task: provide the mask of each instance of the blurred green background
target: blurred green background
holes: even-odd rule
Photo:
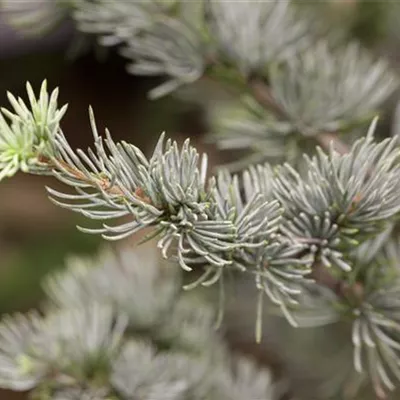
[[[52,32],[40,37],[25,37],[8,26],[0,12],[0,106],[8,106],[6,91],[25,97],[25,81],[30,81],[36,91],[43,79],[47,79],[50,88],[60,87],[60,103],[69,103],[69,110],[61,126],[74,147],[88,147],[92,142],[87,110],[89,105],[93,106],[100,129],[109,128],[115,138],[128,140],[146,151],[151,148],[162,131],[181,140],[189,136],[203,148],[218,157],[212,148],[200,144],[202,135],[207,130],[201,109],[196,105],[170,97],[153,102],[147,101],[146,91],[157,83],[151,79],[134,77],[125,72],[126,61],[113,51],[100,49],[94,40],[87,41],[82,51],[71,58],[71,51],[81,40],[70,21],[63,23]],[[0,312],[25,309],[34,305],[40,295],[40,279],[50,269],[62,266],[65,255],[69,253],[90,253],[95,251],[101,243],[99,238],[77,232],[74,225],[82,222],[78,216],[54,206],[46,198],[45,185],[57,186],[58,182],[45,178],[19,175],[14,179],[0,183],[0,250],[2,256],[0,262]],[[350,0],[327,0],[313,1],[297,0],[298,4],[308,12],[312,11],[324,24],[340,31],[343,38],[356,37],[378,53],[384,53],[396,65],[400,36],[396,25],[398,13],[392,11],[397,8],[389,2]]]
[[[92,142],[87,112],[89,104],[93,106],[100,129],[109,128],[115,139],[125,139],[148,152],[163,130],[180,141],[189,136],[204,150],[211,153],[211,164],[218,156],[212,147],[201,144],[201,137],[207,130],[201,109],[196,105],[170,97],[154,102],[147,101],[146,91],[155,85],[154,80],[134,77],[125,72],[125,60],[112,51],[106,53],[90,42],[86,51],[73,58],[68,57],[72,46],[77,40],[72,24],[67,22],[45,37],[23,37],[6,25],[0,13],[0,106],[8,106],[6,90],[25,98],[25,82],[30,81],[36,91],[43,79],[47,79],[50,88],[60,87],[60,102],[69,104],[69,110],[61,126],[74,147],[88,147]],[[55,268],[62,268],[66,256],[70,254],[90,254],[95,252],[102,243],[101,238],[77,232],[75,225],[90,223],[78,216],[55,206],[47,198],[45,188],[46,184],[55,188],[60,185],[51,178],[19,175],[14,179],[0,183],[0,313],[29,309],[35,306],[41,299],[40,281],[46,273]],[[384,1],[331,0],[310,2],[302,0],[296,1],[308,11],[312,9],[320,19],[339,29],[345,38],[357,37],[378,54],[385,54],[397,66],[399,55],[400,33],[397,6]],[[6,393],[0,397],[10,399],[17,395]]]

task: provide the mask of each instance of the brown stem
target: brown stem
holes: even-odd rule
[[[85,174],[75,167],[70,165],[62,160],[53,160],[49,158],[44,156],[40,156],[39,161],[44,164],[46,164],[52,169],[58,169],[66,171],[80,181],[88,184],[94,187],[98,187],[99,186],[108,193],[111,194],[123,197],[125,196],[124,192],[121,188],[116,185],[111,185],[111,182],[105,177],[101,178],[93,176],[92,178],[88,178]],[[150,198],[148,198],[142,188],[138,187],[134,193],[140,200],[150,204],[151,202]]]
[[[315,263],[312,267],[312,271],[310,275],[310,278],[314,279],[316,283],[329,289],[334,293],[340,298],[344,299],[345,298],[357,304],[362,304],[364,297],[364,288],[361,282],[356,282],[351,284],[344,282],[337,278],[325,267],[319,263]]]
[[[269,87],[261,80],[257,78],[254,78],[249,80],[249,86],[255,99],[264,107],[269,110],[272,111],[279,117],[287,120],[289,117],[285,111],[284,108],[279,105],[275,100],[272,95]]]
[[[315,263],[312,268],[312,271],[309,277],[313,279],[320,285],[329,288],[333,292],[340,297],[342,296],[342,282],[332,275],[328,269],[319,263]]]
[[[327,150],[330,149],[331,142],[333,145],[333,147],[337,152],[341,154],[345,154],[349,152],[349,148],[348,147],[345,143],[341,141],[335,133],[329,132],[320,132],[316,137],[317,140],[322,147]]]

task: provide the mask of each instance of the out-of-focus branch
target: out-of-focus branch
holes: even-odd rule
[[[289,120],[290,118],[285,111],[275,100],[272,95],[268,86],[261,80],[257,78],[254,78],[249,81],[249,86],[255,99],[263,106],[267,109],[271,111],[277,116],[282,119]],[[333,132],[322,132],[316,135],[316,139],[321,146],[327,151],[330,147],[332,142],[335,150],[342,154],[346,154],[349,150],[348,146],[340,140],[337,134]]]
[[[341,154],[345,154],[349,152],[349,147],[343,142],[338,138],[338,135],[332,132],[320,132],[316,137],[317,140],[321,146],[325,149],[329,149],[332,142],[335,150]]]

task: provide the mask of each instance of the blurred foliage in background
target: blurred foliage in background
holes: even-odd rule
[[[13,30],[2,18],[0,13],[0,106],[6,105],[6,90],[12,91],[15,95],[24,93],[24,84],[28,79],[36,88],[45,76],[52,87],[59,86],[63,102],[68,99],[69,111],[64,121],[64,127],[73,146],[87,147],[91,140],[86,105],[91,104],[96,110],[99,126],[104,127],[106,123],[117,140],[123,138],[144,149],[151,147],[161,131],[167,130],[169,134],[181,137],[201,135],[205,130],[200,106],[169,98],[153,102],[146,100],[146,91],[155,84],[151,79],[134,77],[125,72],[123,59],[109,49],[106,55],[95,43],[85,42],[82,47],[82,38],[74,32],[72,25],[67,21],[47,35],[30,36]],[[102,241],[98,238],[76,232],[75,225],[79,222],[77,217],[57,208],[47,201],[42,178],[28,179],[20,177],[14,180],[2,183],[0,187],[0,251],[2,255],[0,263],[0,312],[29,308],[41,297],[40,283],[43,275],[53,268],[60,268],[67,253],[93,253]],[[309,13],[315,13],[315,20],[329,29],[334,28],[342,32],[342,38],[356,37],[377,51],[386,53],[395,63],[398,55],[390,50],[400,43],[400,35],[396,30],[397,14],[392,11],[399,6],[389,1],[347,0],[308,1],[296,0]],[[86,124],[87,130],[81,130]]]
[[[101,129],[107,126],[113,133],[114,140],[124,139],[145,150],[152,147],[161,131],[166,130],[169,135],[182,139],[190,136],[195,139],[207,131],[200,104],[194,105],[183,100],[167,98],[153,102],[147,101],[146,92],[155,85],[152,79],[135,77],[126,73],[124,60],[110,49],[105,54],[95,43],[87,42],[80,48],[81,40],[68,21],[46,36],[26,37],[19,35],[3,22],[0,15],[0,106],[6,105],[6,89],[17,95],[23,95],[25,81],[30,81],[34,87],[38,87],[43,78],[47,78],[51,87],[60,86],[61,103],[69,102],[69,110],[63,124],[72,146],[85,148],[92,142],[86,105],[91,104],[96,111],[97,121]],[[82,234],[74,228],[80,221],[78,217],[58,208],[47,201],[44,186],[47,182],[43,177],[28,178],[19,175],[16,179],[2,183],[0,188],[0,309],[2,313],[15,310],[25,310],[36,304],[42,297],[40,283],[43,276],[53,268],[62,268],[67,254],[88,254],[96,252],[102,242],[99,237]],[[315,13],[315,22],[329,29],[334,28],[342,33],[337,39],[345,41],[352,37],[356,37],[378,54],[385,54],[396,66],[399,58],[400,38],[400,6],[391,1],[345,0],[308,1],[296,0],[307,13]],[[381,136],[388,136],[391,126],[381,124]],[[392,113],[396,105],[387,104],[388,114]],[[283,327],[277,324],[276,334],[282,334]],[[236,328],[243,333],[243,326]]]
[[[106,123],[116,138],[127,140],[145,149],[153,145],[161,131],[166,130],[171,134],[181,132],[194,136],[201,130],[198,108],[171,99],[149,102],[145,95],[152,82],[148,79],[139,79],[126,74],[120,57],[110,52],[103,63],[91,52],[72,60],[67,58],[71,37],[70,29],[61,27],[62,35],[55,33],[55,43],[44,39],[23,39],[10,32],[8,26],[0,20],[0,72],[0,106],[7,106],[6,90],[24,96],[24,82],[28,80],[36,88],[45,76],[51,86],[60,86],[61,100],[69,103],[69,112],[64,121],[64,126],[74,146],[86,148],[92,141],[87,110],[88,103],[97,109],[99,126],[104,128]],[[42,177],[29,178],[19,175],[15,180],[3,182],[0,187],[0,251],[2,255],[0,263],[0,312],[30,308],[41,296],[40,280],[50,269],[62,267],[66,255],[92,253],[97,250],[102,240],[96,236],[85,235],[76,231],[75,225],[79,223],[79,217],[59,209],[47,200],[44,185],[53,182]]]

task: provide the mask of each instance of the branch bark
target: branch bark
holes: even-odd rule
[[[94,187],[100,187],[104,190],[110,194],[125,197],[124,191],[116,185],[112,185],[108,178],[102,178],[93,176],[90,180],[86,175],[76,168],[61,160],[53,160],[47,157],[41,156],[40,158],[40,162],[47,165],[50,169],[55,169],[61,172],[65,172],[66,171],[78,180]],[[138,187],[134,193],[136,197],[140,200],[149,204],[151,204],[151,201],[149,197],[147,197],[142,188]]]

